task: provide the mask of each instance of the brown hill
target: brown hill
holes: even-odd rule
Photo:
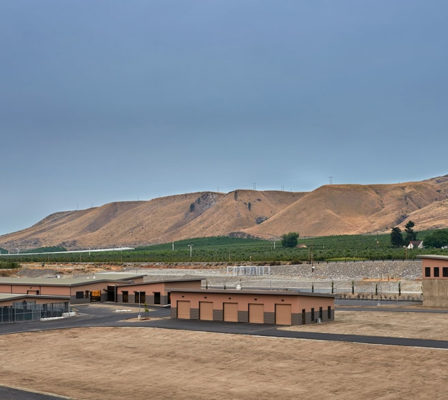
[[[385,231],[396,225],[404,224],[410,219],[417,223],[419,229],[428,229],[440,226],[448,226],[445,208],[438,203],[448,199],[448,177],[443,177],[420,182],[384,185],[329,185],[321,187],[301,198],[261,225],[244,230],[249,234],[264,237],[277,237],[286,231],[297,231],[303,236],[312,236],[368,233]]]
[[[231,232],[238,231],[256,224],[258,219],[270,217],[302,196],[304,194],[275,191],[258,192],[254,191],[240,190],[226,194],[209,192],[193,193],[158,198],[145,202],[126,202],[112,203],[99,207],[78,211],[62,212],[50,215],[32,227],[18,232],[0,236],[0,243],[8,249],[22,249],[58,245],[71,249],[75,248],[104,247],[123,245],[137,245],[163,242],[191,237],[225,235]]]
[[[60,245],[69,248],[103,247],[157,243],[194,237],[225,235],[248,235],[266,238],[277,238],[287,231],[296,231],[305,236],[383,232],[397,225],[403,226],[410,218],[416,223],[418,229],[448,227],[448,176],[423,181],[384,185],[325,185],[309,193],[297,193],[278,191],[237,190],[226,194],[210,192],[193,193],[157,198],[149,201],[131,202],[118,202],[84,210],[61,212],[50,215],[30,228],[17,232],[0,236],[0,246],[9,249],[21,249]]]

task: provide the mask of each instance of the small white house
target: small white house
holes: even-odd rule
[[[409,245],[406,247],[409,249],[422,249],[424,248],[422,240],[418,240],[414,241],[410,241]]]

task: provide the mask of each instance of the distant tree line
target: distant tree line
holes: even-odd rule
[[[392,228],[390,236],[390,240],[393,247],[400,247],[409,245],[410,242],[417,240],[417,233],[413,229],[415,225],[413,221],[409,221],[405,226],[404,237],[403,233],[399,227]],[[441,229],[435,231],[431,233],[425,237],[423,243],[425,247],[432,248],[440,248],[448,246],[448,229]]]
[[[425,238],[424,243],[425,247],[441,248],[447,246],[448,246],[448,229],[442,229],[433,232]]]

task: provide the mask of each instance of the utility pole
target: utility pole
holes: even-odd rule
[[[176,250],[175,249],[174,240],[172,243],[172,251]]]
[[[192,258],[192,252],[193,246],[194,245],[190,244],[188,246],[190,250],[190,258]]]
[[[313,264],[313,245],[311,244],[309,248],[309,261],[312,266]],[[313,270],[314,272],[314,267]]]
[[[329,184],[332,185],[333,183],[333,179],[334,177],[333,176],[329,176]]]

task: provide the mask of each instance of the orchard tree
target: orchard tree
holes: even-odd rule
[[[448,246],[448,229],[441,229],[443,230],[439,230],[435,231],[429,235],[424,239],[424,246],[427,247],[442,248],[440,247]]]
[[[392,246],[395,247],[399,247],[403,246],[404,242],[401,229],[399,227],[396,227],[392,228],[390,237]]]
[[[297,246],[298,242],[299,234],[295,232],[292,232],[282,235],[282,238],[281,243],[283,247],[289,248],[293,248]]]

